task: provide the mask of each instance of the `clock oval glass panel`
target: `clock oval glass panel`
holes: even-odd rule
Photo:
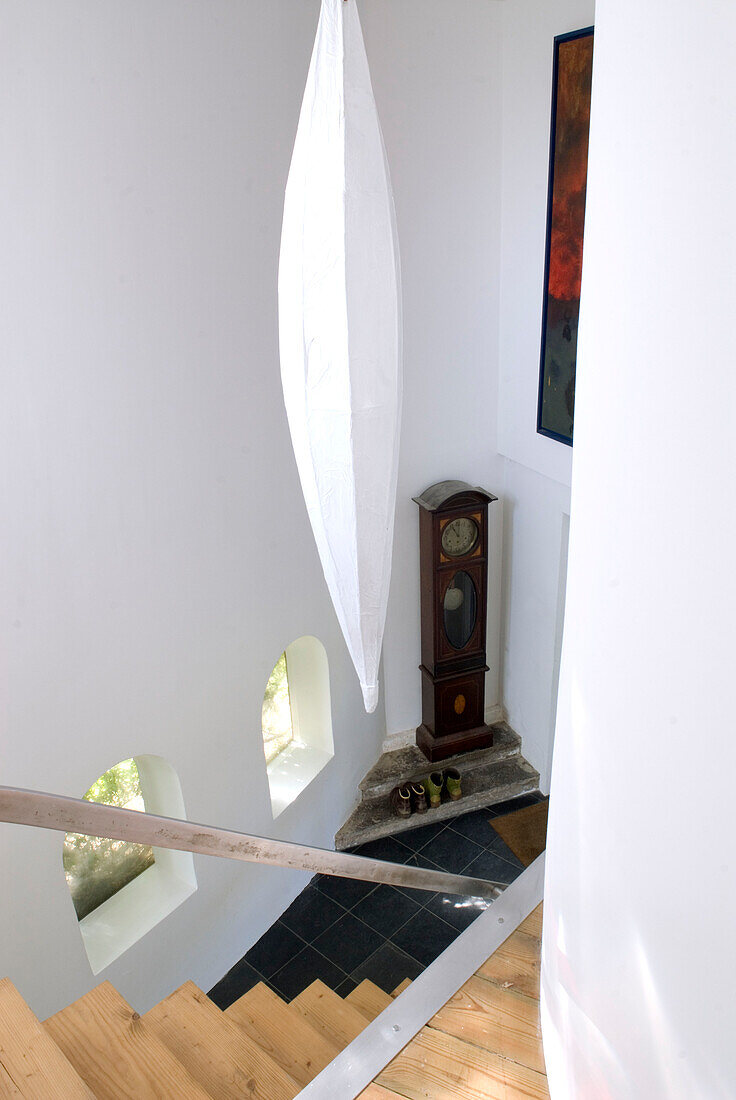
[[[447,523],[442,532],[441,545],[445,554],[450,557],[461,557],[469,553],[475,546],[479,537],[479,529],[474,520],[468,517],[461,517]]]
[[[475,587],[471,578],[465,571],[458,571],[453,577],[444,595],[443,604],[444,628],[448,640],[455,649],[464,649],[471,637],[476,624],[477,610],[477,599]]]

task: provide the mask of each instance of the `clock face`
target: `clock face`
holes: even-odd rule
[[[461,557],[469,553],[477,543],[479,535],[479,529],[474,520],[468,517],[460,517],[448,523],[443,530],[441,541],[442,548],[445,554],[450,557]]]

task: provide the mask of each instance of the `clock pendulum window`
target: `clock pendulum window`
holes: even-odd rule
[[[488,505],[498,498],[484,490],[460,481],[444,481],[428,487],[415,501],[419,505],[420,542],[422,723],[417,730],[417,745],[431,762],[466,751],[487,747],[493,743],[493,728],[485,723],[486,623],[488,564]]]

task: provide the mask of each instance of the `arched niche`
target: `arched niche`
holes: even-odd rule
[[[64,866],[84,945],[93,974],[99,973],[154,927],[197,889],[192,854],[116,841],[95,843],[100,838],[81,838],[81,846],[75,834],[66,834],[64,841]],[[174,768],[160,756],[142,754],[118,763],[97,779],[84,796],[89,800],[143,810],[152,814],[183,819],[186,815],[180,782]],[[75,865],[73,852],[83,851],[86,857]]]
[[[262,728],[273,817],[277,817],[291,804],[334,756],[328,660],[324,645],[314,636],[302,636],[287,646],[276,663],[267,684],[262,715]],[[278,702],[278,716],[272,705],[275,698]]]

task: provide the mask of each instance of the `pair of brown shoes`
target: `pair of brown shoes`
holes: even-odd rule
[[[451,800],[458,800],[462,795],[460,772],[455,769],[447,769],[443,772],[433,772],[424,780],[396,787],[391,793],[391,807],[398,816],[407,817],[414,813],[425,813],[429,806],[436,807],[441,804],[443,789]]]
[[[412,783],[396,787],[391,794],[391,802],[393,810],[398,816],[407,817],[414,813],[425,813],[428,808],[427,795],[423,785],[419,783]]]

